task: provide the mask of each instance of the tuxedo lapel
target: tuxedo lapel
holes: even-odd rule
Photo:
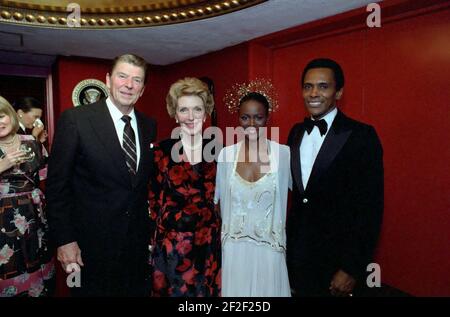
[[[294,135],[294,137],[292,145],[292,151],[291,160],[292,172],[294,180],[301,195],[304,191],[304,189],[302,179],[300,153],[300,147],[303,137],[305,130],[304,126],[302,123],[299,127],[298,131]]]
[[[308,188],[317,182],[320,178],[323,173],[328,169],[330,165],[333,161],[348,139],[352,131],[346,124],[346,117],[339,110],[335,118],[326,137],[319,151],[313,166],[307,187]]]
[[[116,130],[112,118],[104,101],[98,105],[93,113],[94,115],[90,117],[92,126],[99,139],[110,159],[117,168],[117,170],[120,174],[120,178],[122,179],[131,181],[129,173],[126,164],[123,150],[118,139]]]

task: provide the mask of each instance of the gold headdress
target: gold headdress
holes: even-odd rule
[[[230,113],[234,113],[239,110],[240,102],[246,95],[253,92],[258,93],[265,97],[267,99],[269,106],[269,112],[275,112],[278,107],[277,95],[275,90],[270,80],[266,79],[256,79],[246,83],[238,84],[234,84],[230,90],[229,89],[223,99]]]

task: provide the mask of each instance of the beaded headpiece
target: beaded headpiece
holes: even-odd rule
[[[238,112],[241,100],[250,93],[259,93],[267,99],[269,106],[269,112],[275,112],[278,107],[277,95],[273,85],[270,80],[266,79],[256,79],[246,83],[238,84],[234,84],[230,90],[228,90],[224,98],[224,101],[230,113]]]

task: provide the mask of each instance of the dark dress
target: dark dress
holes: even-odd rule
[[[42,167],[43,159],[41,152],[41,146],[29,135],[19,135],[22,145],[27,146],[30,151],[28,159],[17,168],[11,168],[0,174],[0,297],[11,296],[28,296],[33,297],[50,295],[54,286],[54,265],[51,259],[52,255],[48,246],[47,236],[48,228],[43,209],[43,194],[37,186],[39,182],[38,170]]]
[[[150,215],[156,222],[155,234],[152,238],[152,259],[153,271],[152,296],[191,297],[203,297],[220,296],[221,258],[220,231],[221,226],[219,214],[214,209],[214,198],[216,167],[216,162],[203,162],[193,165],[187,162],[182,161],[178,163],[171,158],[171,150],[174,145],[182,153],[178,140],[169,139],[162,142],[154,148],[155,166],[155,174],[152,179],[152,189],[150,193]]]

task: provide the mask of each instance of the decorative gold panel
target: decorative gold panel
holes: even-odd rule
[[[86,0],[59,1],[49,0],[30,0],[18,1],[0,0],[0,23],[5,23],[55,28],[107,29],[116,28],[134,28],[179,23],[208,18],[236,11],[267,1],[268,0],[134,0],[122,1],[102,0],[98,1]]]

